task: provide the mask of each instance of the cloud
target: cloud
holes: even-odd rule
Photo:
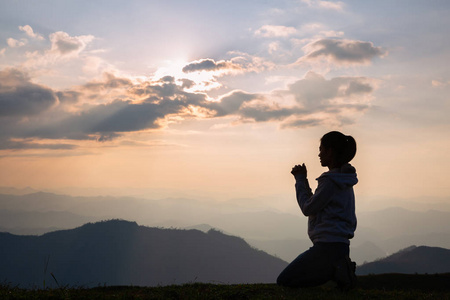
[[[440,80],[435,79],[431,81],[431,85],[434,87],[443,87],[449,85],[450,85],[450,81],[447,82]]]
[[[322,124],[331,123],[338,126],[349,123],[354,122],[356,118],[369,108],[374,88],[374,84],[370,79],[362,77],[337,77],[330,79],[326,79],[321,75],[310,71],[304,78],[288,86],[288,90],[285,93],[292,96],[302,109],[302,114],[300,118],[287,120],[281,127],[310,126],[320,123]]]
[[[164,130],[170,123],[192,118],[198,119],[223,118],[233,117],[238,123],[255,122],[276,122],[283,128],[314,126],[325,124],[341,125],[354,122],[358,116],[368,108],[374,87],[370,79],[359,77],[338,77],[327,79],[316,73],[310,72],[303,78],[291,84],[285,89],[263,94],[249,93],[238,89],[211,101],[206,94],[185,91],[194,83],[188,80],[178,80],[170,75],[157,80],[135,80],[106,73],[101,80],[94,81],[66,90],[58,91],[33,83],[27,74],[16,69],[7,69],[0,72],[0,125],[2,129],[0,140],[3,145],[2,149],[74,149],[71,143],[60,142],[52,144],[41,140],[96,140],[100,142],[111,141],[130,132],[149,130]]]
[[[0,143],[0,150],[11,149],[17,150],[36,149],[61,150],[72,150],[78,148],[78,146],[77,145],[62,143],[37,143],[26,141],[2,141],[2,143]]]
[[[302,113],[302,109],[298,107],[282,107],[274,102],[267,101],[266,95],[250,93],[238,90],[235,90],[221,97],[218,101],[212,102],[201,102],[197,104],[209,110],[213,113],[210,117],[222,117],[235,116],[240,118],[241,122],[247,122],[251,121],[258,122],[265,122],[278,120],[282,120],[292,115]]]
[[[0,139],[7,148],[36,149],[43,143],[37,143],[32,139],[53,139],[90,140],[106,141],[114,139],[124,133],[152,129],[159,129],[164,127],[168,120],[173,117],[179,119],[197,117],[199,109],[203,109],[208,115],[213,115],[213,109],[208,106],[212,102],[207,100],[204,94],[187,93],[182,89],[188,83],[181,81],[176,81],[174,77],[167,76],[157,81],[134,82],[128,78],[117,77],[111,74],[105,74],[103,81],[91,82],[72,90],[54,91],[46,87],[31,83],[29,77],[24,73],[18,70],[8,69],[0,72],[0,124],[2,128]],[[18,139],[27,139],[27,145],[17,142]]]
[[[57,102],[57,98],[54,92],[50,89],[30,82],[30,80],[26,74],[16,69],[6,69],[0,71],[0,117],[7,117],[16,116],[20,117],[40,114],[42,112],[47,110]]]
[[[285,129],[288,128],[301,128],[319,126],[323,124],[324,123],[322,119],[316,118],[305,118],[307,119],[295,118],[297,119],[289,120],[281,124],[281,128]]]
[[[96,52],[98,51],[90,51],[88,56],[84,56],[83,58],[83,62],[82,71],[86,74],[95,76],[101,74],[106,71],[112,72],[110,71],[115,70],[117,69],[111,64],[106,61],[100,57],[96,56],[92,56],[91,54]]]
[[[0,49],[0,56],[4,56],[6,51],[6,48],[2,48],[4,49]]]
[[[21,65],[22,68],[26,68],[28,71],[32,71],[52,73],[57,69],[62,70],[66,67],[63,63],[75,60],[80,58],[80,63],[76,65],[81,69],[79,70],[97,72],[101,65],[99,61],[96,66],[92,66],[92,60],[89,59],[90,56],[84,53],[87,46],[94,40],[94,36],[90,35],[72,36],[65,32],[59,31],[49,35],[50,43],[50,47],[45,44],[46,49],[42,51],[40,50],[30,51],[25,53],[26,60]],[[74,74],[68,74],[68,77],[72,76]]]
[[[40,35],[34,32],[31,26],[27,25],[23,26],[19,26],[19,30],[24,31],[29,37],[34,38],[38,40],[42,40],[44,39],[43,36]]]
[[[339,11],[343,11],[344,3],[340,1],[336,2],[326,1],[319,1],[321,0],[317,1],[319,7],[327,9]]]
[[[363,77],[337,77],[330,79],[326,79],[321,75],[310,71],[305,77],[291,84],[284,90],[279,90],[266,94],[253,94],[242,91],[234,91],[220,98],[219,101],[203,106],[214,112],[214,117],[234,116],[239,117],[241,122],[278,122],[282,128],[316,126],[324,124],[330,124],[337,126],[354,122],[358,116],[368,109],[371,101],[374,85],[371,80]],[[284,99],[292,97],[295,103],[276,100],[280,97]]]
[[[326,60],[338,64],[368,64],[374,57],[383,57],[386,53],[382,48],[373,46],[373,43],[353,40],[325,39],[321,39],[308,44],[304,48],[306,55],[297,62],[321,60]]]
[[[345,99],[346,102],[350,101],[353,97],[360,97],[356,99],[359,102],[365,102],[365,100],[362,96],[369,94],[373,91],[373,87],[368,79],[361,77],[338,77],[327,80],[322,75],[312,72],[308,72],[304,79],[299,80],[288,87],[289,92],[294,96],[296,101],[304,107],[310,110],[321,108],[337,103],[337,99]]]
[[[75,104],[80,101],[79,100],[82,94],[81,92],[68,90],[66,91],[59,91],[55,93],[58,98],[59,102],[62,104],[67,104],[72,105],[70,104]]]
[[[340,37],[344,36],[344,32],[342,31],[326,30],[324,30],[319,32],[319,35],[325,37]]]
[[[297,32],[296,28],[292,27],[283,26],[269,25],[264,25],[255,31],[255,35],[258,36],[269,38],[278,37],[287,37],[296,34]]]
[[[63,56],[77,56],[80,52],[84,50],[89,43],[94,39],[94,36],[90,35],[75,36],[71,36],[65,32],[60,31],[53,33],[49,36],[51,43],[51,47],[50,52]]]
[[[224,60],[216,62],[212,59],[204,59],[190,63],[184,67],[183,67],[182,71],[185,73],[205,71],[209,72],[210,71],[233,70],[239,70],[242,68],[237,64],[236,64],[231,61],[224,61]]]
[[[302,2],[306,4],[310,7],[316,8],[333,10],[341,12],[342,10],[343,12],[344,4],[344,3],[340,1],[334,2],[330,1],[318,0],[301,0]]]
[[[119,137],[122,133],[139,131],[151,129],[161,129],[164,125],[164,120],[172,115],[180,117],[194,117],[195,115],[189,111],[189,105],[198,103],[196,99],[189,99],[189,97],[182,98],[174,99],[160,99],[157,101],[151,98],[139,103],[117,100],[110,103],[94,105],[77,113],[68,113],[61,119],[40,124],[23,132],[24,137],[34,137],[50,139],[63,139],[86,140],[95,139],[99,141],[107,141]]]
[[[182,79],[180,80],[182,83],[182,89],[188,89],[192,88],[195,84],[195,82],[191,80],[187,79]]]
[[[242,105],[246,102],[248,102],[258,98],[258,95],[244,92],[237,90],[239,91],[234,91],[228,94],[221,97],[218,102],[213,102],[205,107],[214,111],[215,111],[215,117],[219,117],[231,115],[238,113]]]
[[[215,72],[214,76],[218,76],[231,73],[236,74],[247,72],[259,72],[268,69],[273,68],[274,64],[264,59],[264,58],[237,51],[231,51],[226,54],[231,57],[229,60],[224,60],[216,61],[210,58],[202,59],[192,62],[183,67],[182,70],[184,73],[199,72]]]
[[[26,45],[28,41],[25,39],[21,39],[20,41],[13,38],[8,38],[7,41],[8,46],[12,48],[22,47],[22,46]]]
[[[233,116],[239,117],[241,122],[278,122],[281,128],[290,128],[309,127],[323,125],[341,126],[355,122],[357,118],[369,108],[374,86],[370,79],[362,77],[337,77],[330,79],[326,79],[321,75],[310,71],[305,77],[291,84],[284,90],[279,90],[266,94],[252,94],[241,91],[235,91],[221,98],[219,102],[209,105],[210,109],[215,112],[214,117]],[[286,99],[292,97],[295,103],[276,101],[280,97]]]
[[[273,42],[268,45],[268,50],[269,54],[273,54],[279,50],[280,46],[279,42]]]
[[[89,82],[84,85],[84,88],[93,91],[97,91],[109,89],[115,89],[119,88],[128,87],[132,85],[132,81],[128,78],[124,78],[116,77],[114,74],[105,72],[102,77],[104,77],[102,81],[93,81]]]
[[[239,112],[240,116],[245,120],[252,120],[256,122],[281,121],[290,117],[294,115],[300,115],[304,113],[300,108],[296,107],[281,107],[277,105],[270,104],[261,102],[255,105],[248,105],[243,107]]]

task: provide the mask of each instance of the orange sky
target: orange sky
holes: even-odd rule
[[[1,2],[0,59],[0,185],[21,188],[28,186],[65,192],[99,187],[102,193],[135,193],[139,189],[149,197],[184,195],[220,200],[242,197],[254,198],[272,196],[278,199],[280,209],[293,197],[293,179],[289,173],[294,164],[306,162],[312,180],[325,170],[320,167],[317,156],[320,137],[328,131],[339,130],[356,138],[359,150],[354,161],[360,180],[356,188],[357,194],[368,208],[375,199],[404,198],[416,201],[449,200],[450,184],[446,172],[450,167],[449,138],[450,76],[447,64],[450,58],[450,44],[447,35],[449,5],[382,1],[376,5],[351,1],[288,1],[282,3],[210,3],[201,1],[192,6],[179,1],[164,4],[135,1],[132,5],[119,1],[107,8],[81,1],[58,2],[50,1],[38,6],[22,6],[23,1]],[[421,24],[414,21],[417,14],[421,15]]]

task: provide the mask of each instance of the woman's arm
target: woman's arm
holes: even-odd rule
[[[335,189],[334,184],[332,181],[325,177],[319,179],[319,183],[317,189],[313,195],[305,174],[298,174],[295,177],[296,181],[296,185],[295,183],[297,201],[302,211],[305,216],[315,215],[325,207],[330,201]]]

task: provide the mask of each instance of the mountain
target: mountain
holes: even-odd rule
[[[379,211],[358,213],[358,227],[366,227],[371,228],[382,234],[383,238],[386,239],[411,234],[426,234],[434,232],[436,233],[445,231],[448,232],[448,228],[450,228],[450,212],[446,211],[429,210],[427,211],[413,211],[398,207],[391,207]]]
[[[57,212],[68,212],[73,214],[72,220],[78,222],[75,226],[80,226],[81,216],[88,222],[109,219],[123,219],[134,220],[144,225],[154,227],[158,226],[184,228],[194,225],[204,223],[242,237],[262,239],[272,238],[283,239],[301,236],[306,236],[306,219],[295,215],[266,210],[242,211],[238,208],[232,207],[222,203],[192,200],[193,199],[177,199],[171,198],[160,200],[152,200],[127,197],[74,197],[49,193],[40,192],[24,195],[12,195],[0,194],[0,210],[35,213],[35,214],[51,212],[46,223],[53,222],[51,227],[68,228],[74,228],[69,225],[60,224],[57,219]],[[12,222],[0,218],[0,228],[44,228],[48,226],[44,222],[38,223],[30,221],[27,225],[26,219],[17,227],[15,218]]]
[[[387,257],[373,262],[367,263],[361,266],[357,267],[356,273],[359,275],[393,273],[416,274],[425,274],[446,273],[450,272],[450,250],[448,249],[437,247],[417,246],[411,246]]]
[[[29,187],[28,187],[21,189],[10,187],[0,186],[0,194],[4,194],[19,195],[23,195],[37,192],[38,191],[33,189]]]
[[[278,257],[288,262],[290,262],[296,258],[299,255],[310,248],[314,244],[308,239],[291,239],[269,240],[245,239],[251,245],[270,254]]]
[[[302,239],[265,240],[247,239],[245,240],[251,245],[270,254],[280,258],[288,262],[290,262],[313,245],[310,240]],[[369,242],[365,242],[357,246],[350,245],[350,253],[351,259],[359,265],[386,256],[386,252],[381,249],[373,243]]]
[[[366,242],[362,244],[357,246],[352,246],[351,244],[350,253],[351,259],[357,263],[357,265],[360,265],[369,261],[373,261],[376,259],[378,259],[386,256],[386,253],[373,243],[370,242]]]
[[[235,203],[179,198],[170,198],[157,200],[129,197],[98,196],[94,197],[79,197],[40,192],[34,192],[30,194],[0,194],[0,230],[16,234],[40,234],[60,229],[74,228],[86,223],[109,219],[119,219],[134,220],[142,225],[153,227],[180,228],[187,228],[201,224],[209,224],[205,227],[193,228],[207,231],[209,226],[245,239],[253,246],[283,259],[289,261],[305,250],[311,245],[307,233],[307,218],[302,215],[299,208],[294,206],[291,214],[269,209],[256,203],[248,202],[256,205],[241,204],[247,200],[243,199]],[[354,237],[351,241],[351,257],[360,264],[391,254],[410,245],[422,245],[436,247],[450,248],[450,212],[433,210],[423,211],[414,211],[394,207],[377,211],[357,213],[358,226]]]
[[[60,286],[73,286],[92,287],[100,285],[130,285],[149,286],[204,282],[229,284],[244,283],[273,283],[278,275],[287,263],[262,251],[257,250],[248,245],[242,238],[226,235],[213,229],[206,233],[196,230],[161,229],[139,226],[134,222],[114,220],[96,223],[89,223],[74,229],[51,232],[40,236],[19,236],[0,232],[0,281],[27,288],[48,286],[56,287],[56,282],[51,278],[52,273]]]
[[[52,231],[77,227],[89,222],[100,221],[100,219],[93,217],[86,217],[63,211],[49,211],[45,212],[29,211],[17,211],[0,209],[0,232],[6,232],[23,235],[30,235],[43,234]]]

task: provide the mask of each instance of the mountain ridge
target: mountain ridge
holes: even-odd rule
[[[107,219],[119,219],[134,220],[145,226],[173,228],[185,228],[199,224],[207,224],[224,232],[244,238],[255,246],[286,261],[290,261],[310,246],[307,234],[307,220],[294,205],[292,213],[267,210],[259,206],[231,206],[223,202],[196,200],[181,198],[171,198],[155,200],[121,196],[72,196],[43,192],[24,195],[12,195],[0,194],[0,230],[20,234],[42,234],[49,231],[72,228],[82,225],[87,222],[95,222]],[[358,264],[369,262],[414,244],[450,248],[450,212],[431,210],[418,212],[402,208],[388,208],[378,211],[357,213],[358,226],[354,237],[351,241],[351,254]]]
[[[206,233],[196,230],[166,229],[140,226],[135,222],[120,220],[111,220],[94,223],[88,223],[77,228],[51,232],[38,236],[19,236],[0,232],[0,273],[0,280],[24,287],[41,286],[45,279],[48,284],[54,284],[50,277],[51,272],[61,285],[92,287],[100,285],[137,285],[148,286],[178,284],[197,282],[216,283],[274,283],[279,272],[288,264],[282,260],[250,246],[242,238],[226,235],[216,230],[211,230]]]
[[[358,266],[355,272],[360,275],[394,273],[411,274],[425,274],[448,273],[450,272],[450,249],[438,247],[420,246],[410,246],[384,258]]]

